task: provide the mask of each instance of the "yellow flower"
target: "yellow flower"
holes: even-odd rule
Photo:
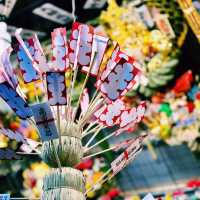
[[[8,147],[9,138],[1,134],[0,135],[0,148],[4,148]]]
[[[166,194],[165,199],[166,200],[173,200],[173,198],[171,194]]]
[[[30,167],[31,169],[32,170],[33,170],[35,174],[38,179],[41,178],[42,178],[48,173],[49,169],[48,165],[43,162],[39,162],[41,163],[32,163]]]

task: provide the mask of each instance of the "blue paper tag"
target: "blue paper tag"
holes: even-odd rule
[[[10,86],[8,82],[2,82],[4,83],[0,83],[0,95],[4,100],[11,108],[16,114],[18,116],[23,119],[24,119],[28,118],[32,116],[32,112],[29,106],[28,105],[20,95]]]
[[[0,194],[0,200],[10,200],[10,194]]]
[[[34,118],[36,122],[37,126],[38,127],[40,136],[43,141],[47,141],[58,138],[59,137],[58,134],[57,129],[56,127],[54,118],[50,107],[47,103],[42,103],[40,104],[36,104],[32,106],[31,106]]]

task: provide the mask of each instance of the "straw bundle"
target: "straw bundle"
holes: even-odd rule
[[[58,167],[56,160],[56,158],[55,151],[56,151],[60,160],[61,166],[65,166],[72,167],[76,165],[81,162],[82,156],[83,158],[82,144],[80,139],[75,137],[66,136],[62,136],[61,139],[61,146],[59,143],[59,139],[57,139],[53,140],[54,147],[52,144],[53,143],[49,141],[43,143],[41,151],[41,156],[42,160],[50,166],[53,167]],[[54,148],[55,146],[55,150],[54,152]]]
[[[56,169],[52,169],[52,171],[47,175],[45,177],[43,181],[43,191],[47,192],[50,190],[58,189],[59,188],[70,188],[80,192],[85,192],[85,180],[83,174],[78,170],[71,168],[62,168],[62,170],[61,174],[58,168]]]
[[[44,191],[42,195],[41,200],[84,200],[86,199],[83,193],[80,192],[72,189],[64,188],[56,188],[58,189],[53,189],[48,191]]]

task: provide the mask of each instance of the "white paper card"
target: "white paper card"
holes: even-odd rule
[[[34,15],[35,14],[46,19],[53,21],[60,24],[66,24],[71,21],[72,21],[73,18],[71,13],[68,12],[50,3],[46,3],[35,9],[33,11]]]

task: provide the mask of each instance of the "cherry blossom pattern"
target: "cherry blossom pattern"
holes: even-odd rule
[[[92,52],[92,44],[93,38],[94,28],[88,25],[77,23],[79,22],[75,22],[72,27],[72,31],[69,42],[69,59],[71,64],[77,63],[78,66],[87,67],[90,65],[91,56]]]
[[[83,93],[80,104],[81,106],[81,112],[82,114],[86,113],[87,110],[89,106],[89,95],[88,90],[86,87],[83,92]]]
[[[129,90],[133,89],[136,84],[139,84],[140,78],[139,80],[140,73],[139,69],[137,69],[133,64],[134,67],[133,72],[133,76],[134,76],[133,80],[129,82],[126,88],[121,94],[121,96],[124,96]]]
[[[98,111],[93,115],[96,116],[99,122],[109,127],[111,127],[115,125],[118,125],[118,119],[121,114],[124,109],[125,111],[125,106],[122,100],[120,99],[117,100],[107,105],[100,109],[101,112]]]
[[[15,73],[14,72],[13,68],[10,62],[10,55],[12,51],[12,48],[8,48],[2,53],[1,58],[1,62],[3,66],[3,71],[4,75],[6,78],[6,79],[13,88],[17,88],[18,84],[18,80]]]
[[[13,139],[17,141],[17,142],[21,142],[25,144],[28,144],[26,140],[22,134],[16,131],[15,132],[9,129],[2,128],[0,129],[0,133],[1,133],[9,138],[13,140]]]
[[[119,98],[124,90],[127,89],[128,84],[134,79],[134,67],[131,62],[132,61],[127,61],[123,58],[121,58],[120,62],[119,62],[108,76],[105,81],[103,81],[100,85],[100,90],[106,97],[112,101],[113,101]]]
[[[32,112],[30,108],[26,102],[24,101],[22,97],[20,97],[18,93],[10,86],[8,82],[2,82],[4,83],[0,83],[0,95],[4,100],[11,108],[16,114],[18,116],[23,119],[24,119],[28,118],[32,116]]]
[[[50,107],[48,103],[39,103],[41,104],[36,104],[31,106],[31,107],[35,121],[39,131],[40,137],[42,141],[46,141],[58,138],[58,134],[57,129],[55,123],[55,121],[53,117],[53,114]]]
[[[43,51],[40,43],[37,37],[37,35],[35,35],[28,40],[27,41],[27,47],[33,59],[33,60],[38,67],[41,73],[44,73],[48,71],[49,69],[47,62],[46,56],[45,55]]]
[[[92,52],[91,61],[92,67],[90,73],[92,76],[96,77],[98,75],[99,69],[103,59],[105,52],[106,49],[108,44],[109,38],[105,37],[95,34],[94,33],[92,47]],[[82,72],[88,73],[89,71],[89,65],[88,67],[84,67],[82,68]]]
[[[40,78],[39,73],[33,65],[35,63],[33,63],[31,58],[27,54],[28,48],[27,51],[23,48],[27,48],[28,47],[24,47],[20,44],[19,43],[17,50],[17,55],[19,63],[19,66],[22,73],[23,78],[25,83],[28,83],[39,80]],[[27,44],[28,43],[24,44],[27,45]]]
[[[145,109],[146,105],[145,102],[141,102],[136,109],[134,106],[133,108],[129,109],[123,111],[120,117],[120,127],[123,128],[127,127],[128,129],[129,125],[129,124],[136,123],[140,122],[143,118],[145,113]]]
[[[67,96],[66,91],[67,91],[65,83],[65,73],[63,72],[47,72],[46,74],[47,86],[48,96],[49,104],[52,105],[66,105],[67,103]]]
[[[55,71],[60,71],[62,72],[67,70],[68,68],[69,70],[69,62],[68,51],[68,47],[66,39],[66,29],[64,28],[56,28],[58,29],[53,29],[55,30],[51,33],[52,39],[52,45],[53,53],[52,62],[52,66]]]

